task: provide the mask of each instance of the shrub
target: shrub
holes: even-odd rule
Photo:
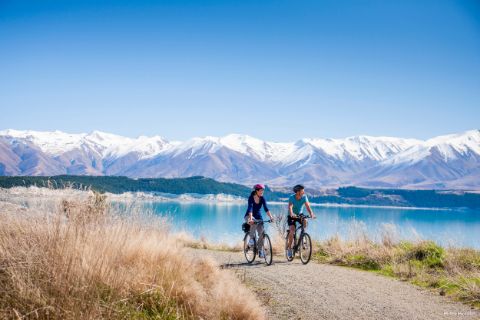
[[[410,259],[414,259],[423,263],[427,266],[432,268],[439,267],[443,267],[444,263],[445,254],[445,250],[441,247],[431,241],[424,241],[414,246],[407,251],[408,256]]]

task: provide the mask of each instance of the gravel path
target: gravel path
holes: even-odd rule
[[[274,257],[274,263],[270,266],[255,262],[251,265],[246,264],[242,252],[226,252],[191,249],[193,256],[210,256],[223,268],[228,268],[232,270],[254,291],[267,307],[269,318],[275,319],[418,319],[480,319],[480,311],[404,282],[368,272],[354,269],[311,262],[307,265],[302,265],[297,257],[293,262],[287,262],[283,257]]]

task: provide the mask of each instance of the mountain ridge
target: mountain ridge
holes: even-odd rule
[[[303,181],[313,187],[336,187],[348,185],[375,187],[453,189],[480,189],[480,131],[476,129],[454,134],[444,135],[425,140],[360,135],[340,139],[306,138],[291,142],[277,142],[265,141],[248,135],[232,134],[221,137],[206,136],[193,138],[185,141],[170,141],[160,136],[131,138],[99,131],[73,134],[57,131],[10,130],[0,130],[0,175],[54,175],[63,174],[98,175],[123,175],[135,178],[148,178],[163,177],[170,178],[200,175],[223,181],[247,184],[263,181],[272,185],[284,186]]]

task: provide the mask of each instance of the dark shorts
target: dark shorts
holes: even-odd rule
[[[287,221],[288,226],[296,226],[296,222],[301,222],[300,218],[293,218],[289,215],[288,214]]]

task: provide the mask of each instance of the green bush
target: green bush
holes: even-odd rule
[[[328,251],[327,253],[323,247],[319,247],[317,251],[314,254],[315,259],[316,259],[320,262],[327,262],[329,257]]]
[[[408,253],[408,257],[414,260],[421,261],[425,265],[432,268],[439,267],[444,267],[445,250],[441,247],[436,244],[432,241],[426,241],[418,244],[409,249]]]

